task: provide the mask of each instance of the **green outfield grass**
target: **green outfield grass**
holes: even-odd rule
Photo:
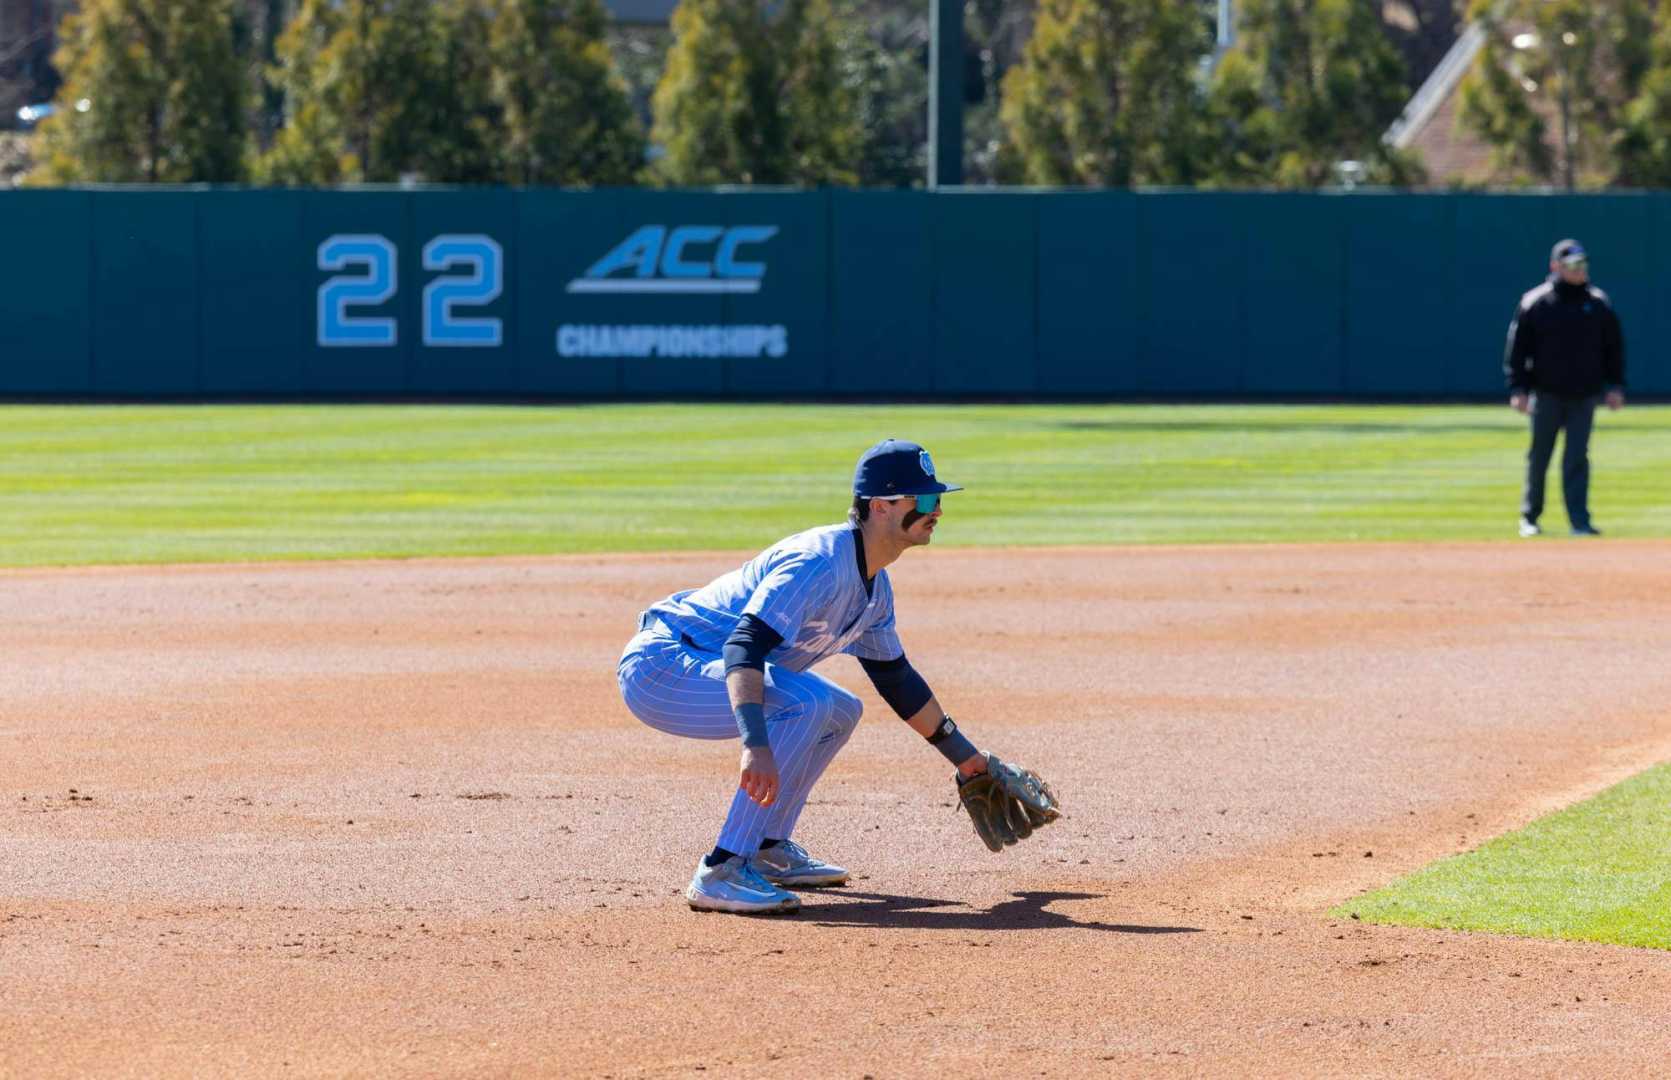
[[[1332,914],[1385,924],[1480,931],[1671,949],[1671,814],[1671,765],[1661,765],[1597,796],[1469,852],[1430,866],[1389,887],[1339,906]]]
[[[754,548],[790,531],[843,517],[853,461],[866,445],[891,434],[929,445],[943,476],[970,489],[950,498],[938,543],[989,545],[1512,538],[1525,436],[1524,421],[1502,407],[598,405],[541,407],[445,406],[322,406],[0,407],[0,565],[19,565]],[[1671,408],[1640,407],[1601,416],[1593,448],[1595,520],[1613,536],[1671,536]],[[1557,466],[1551,470],[1550,532],[1563,531]]]

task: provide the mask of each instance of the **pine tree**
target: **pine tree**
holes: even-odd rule
[[[651,138],[664,151],[652,174],[663,183],[689,185],[728,183],[785,184],[853,183],[864,146],[854,82],[859,68],[852,38],[827,0],[787,0],[771,15],[755,0],[683,0],[673,15],[675,40],[652,102],[655,121]]]
[[[420,152],[418,169],[428,180],[445,183],[497,183],[505,180],[502,148],[503,111],[492,97],[493,61],[490,42],[495,13],[485,0],[436,0],[437,63],[442,85],[449,92],[426,95],[427,115],[422,125],[433,134]]]
[[[802,184],[855,184],[865,136],[856,119],[858,35],[837,19],[831,0],[799,0],[787,5],[778,36],[783,43],[783,66],[779,94],[787,144],[789,181]]]
[[[57,111],[41,125],[39,157],[43,164],[30,177],[34,183],[101,182],[236,182],[246,177],[245,66],[235,47],[234,7],[230,0],[85,0],[79,12],[66,19],[56,63],[67,75],[56,100]]]
[[[778,183],[786,171],[780,118],[775,98],[776,64],[769,32],[757,0],[683,0],[674,11],[672,24],[675,40],[651,102],[654,120],[651,139],[664,153],[653,169],[657,178],[671,184]]]
[[[1193,183],[1199,147],[1201,106],[1196,80],[1200,62],[1212,45],[1194,3],[1141,0],[1044,0],[1021,64],[1010,70],[1004,81],[1001,117],[1006,137],[1005,156],[1017,178],[1027,183],[1113,185]]]
[[[284,103],[284,120],[267,151],[258,158],[254,172],[259,181],[280,185],[336,184],[346,179],[354,164],[347,160],[343,125],[336,94],[329,100],[319,89],[328,68],[337,60],[328,50],[345,12],[330,0],[306,0],[275,43],[276,62],[267,79]]]
[[[632,183],[643,163],[644,139],[624,83],[615,68],[606,40],[607,16],[600,0],[494,0],[490,43],[493,101],[504,117],[500,136],[508,179],[519,184],[622,185]]]
[[[1618,175],[1622,162],[1618,149],[1629,155],[1652,130],[1638,128],[1635,135],[1618,140],[1630,104],[1642,92],[1653,58],[1655,7],[1651,0],[1473,0],[1468,15],[1484,28],[1488,37],[1476,64],[1463,83],[1459,121],[1492,146],[1494,162],[1501,170],[1524,173],[1541,180],[1579,186],[1607,185]]]
[[[276,183],[391,182],[411,173],[427,180],[468,179],[493,175],[487,136],[473,110],[486,101],[487,65],[460,40],[449,40],[449,31],[482,30],[479,16],[473,24],[469,9],[438,5],[428,0],[306,0],[279,42],[275,80],[285,93],[287,120],[257,169],[262,179]]]
[[[1263,75],[1255,61],[1242,51],[1233,49],[1221,58],[1206,101],[1206,129],[1214,139],[1206,149],[1209,161],[1205,168],[1209,184],[1220,187],[1246,187],[1273,183],[1273,163],[1279,159],[1278,149],[1285,136],[1279,112],[1265,99]]]
[[[1363,162],[1370,181],[1405,184],[1420,171],[1416,163],[1381,141],[1387,126],[1396,118],[1408,95],[1402,59],[1383,28],[1378,5],[1361,0],[1246,0],[1239,9],[1238,44],[1222,61],[1211,84],[1209,112],[1213,119],[1211,145],[1221,151],[1211,179],[1218,183],[1256,182],[1288,187],[1316,187],[1335,182],[1337,164],[1348,159]]]

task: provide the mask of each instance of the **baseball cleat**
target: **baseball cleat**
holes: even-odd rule
[[[1519,525],[1519,536],[1526,538],[1534,537],[1541,534],[1542,529],[1536,522],[1522,518]]]
[[[800,909],[800,899],[793,894],[764,879],[753,868],[745,857],[738,855],[712,868],[701,861],[685,894],[692,910],[750,914],[794,913]]]
[[[803,847],[789,840],[783,840],[770,848],[761,850],[753,858],[753,868],[767,881],[786,886],[824,886],[845,884],[849,877],[848,871],[841,867],[823,862],[810,856]]]
[[[1602,535],[1600,530],[1591,525],[1582,525],[1571,528],[1571,535],[1575,537],[1598,537]]]

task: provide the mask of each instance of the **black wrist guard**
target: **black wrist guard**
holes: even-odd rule
[[[938,750],[955,766],[960,765],[978,752],[972,743],[960,731],[955,722],[949,715],[945,715],[934,733],[927,737],[927,741]]]

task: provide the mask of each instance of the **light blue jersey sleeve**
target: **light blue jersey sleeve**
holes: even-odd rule
[[[794,642],[808,618],[827,607],[838,582],[827,559],[813,552],[791,551],[775,562],[759,581],[739,615],[753,615],[765,622],[787,642]]]
[[[891,584],[884,575],[879,575],[877,587],[879,593],[877,606],[879,610],[872,624],[842,651],[861,659],[887,661],[899,658],[905,652],[897,633]]]

